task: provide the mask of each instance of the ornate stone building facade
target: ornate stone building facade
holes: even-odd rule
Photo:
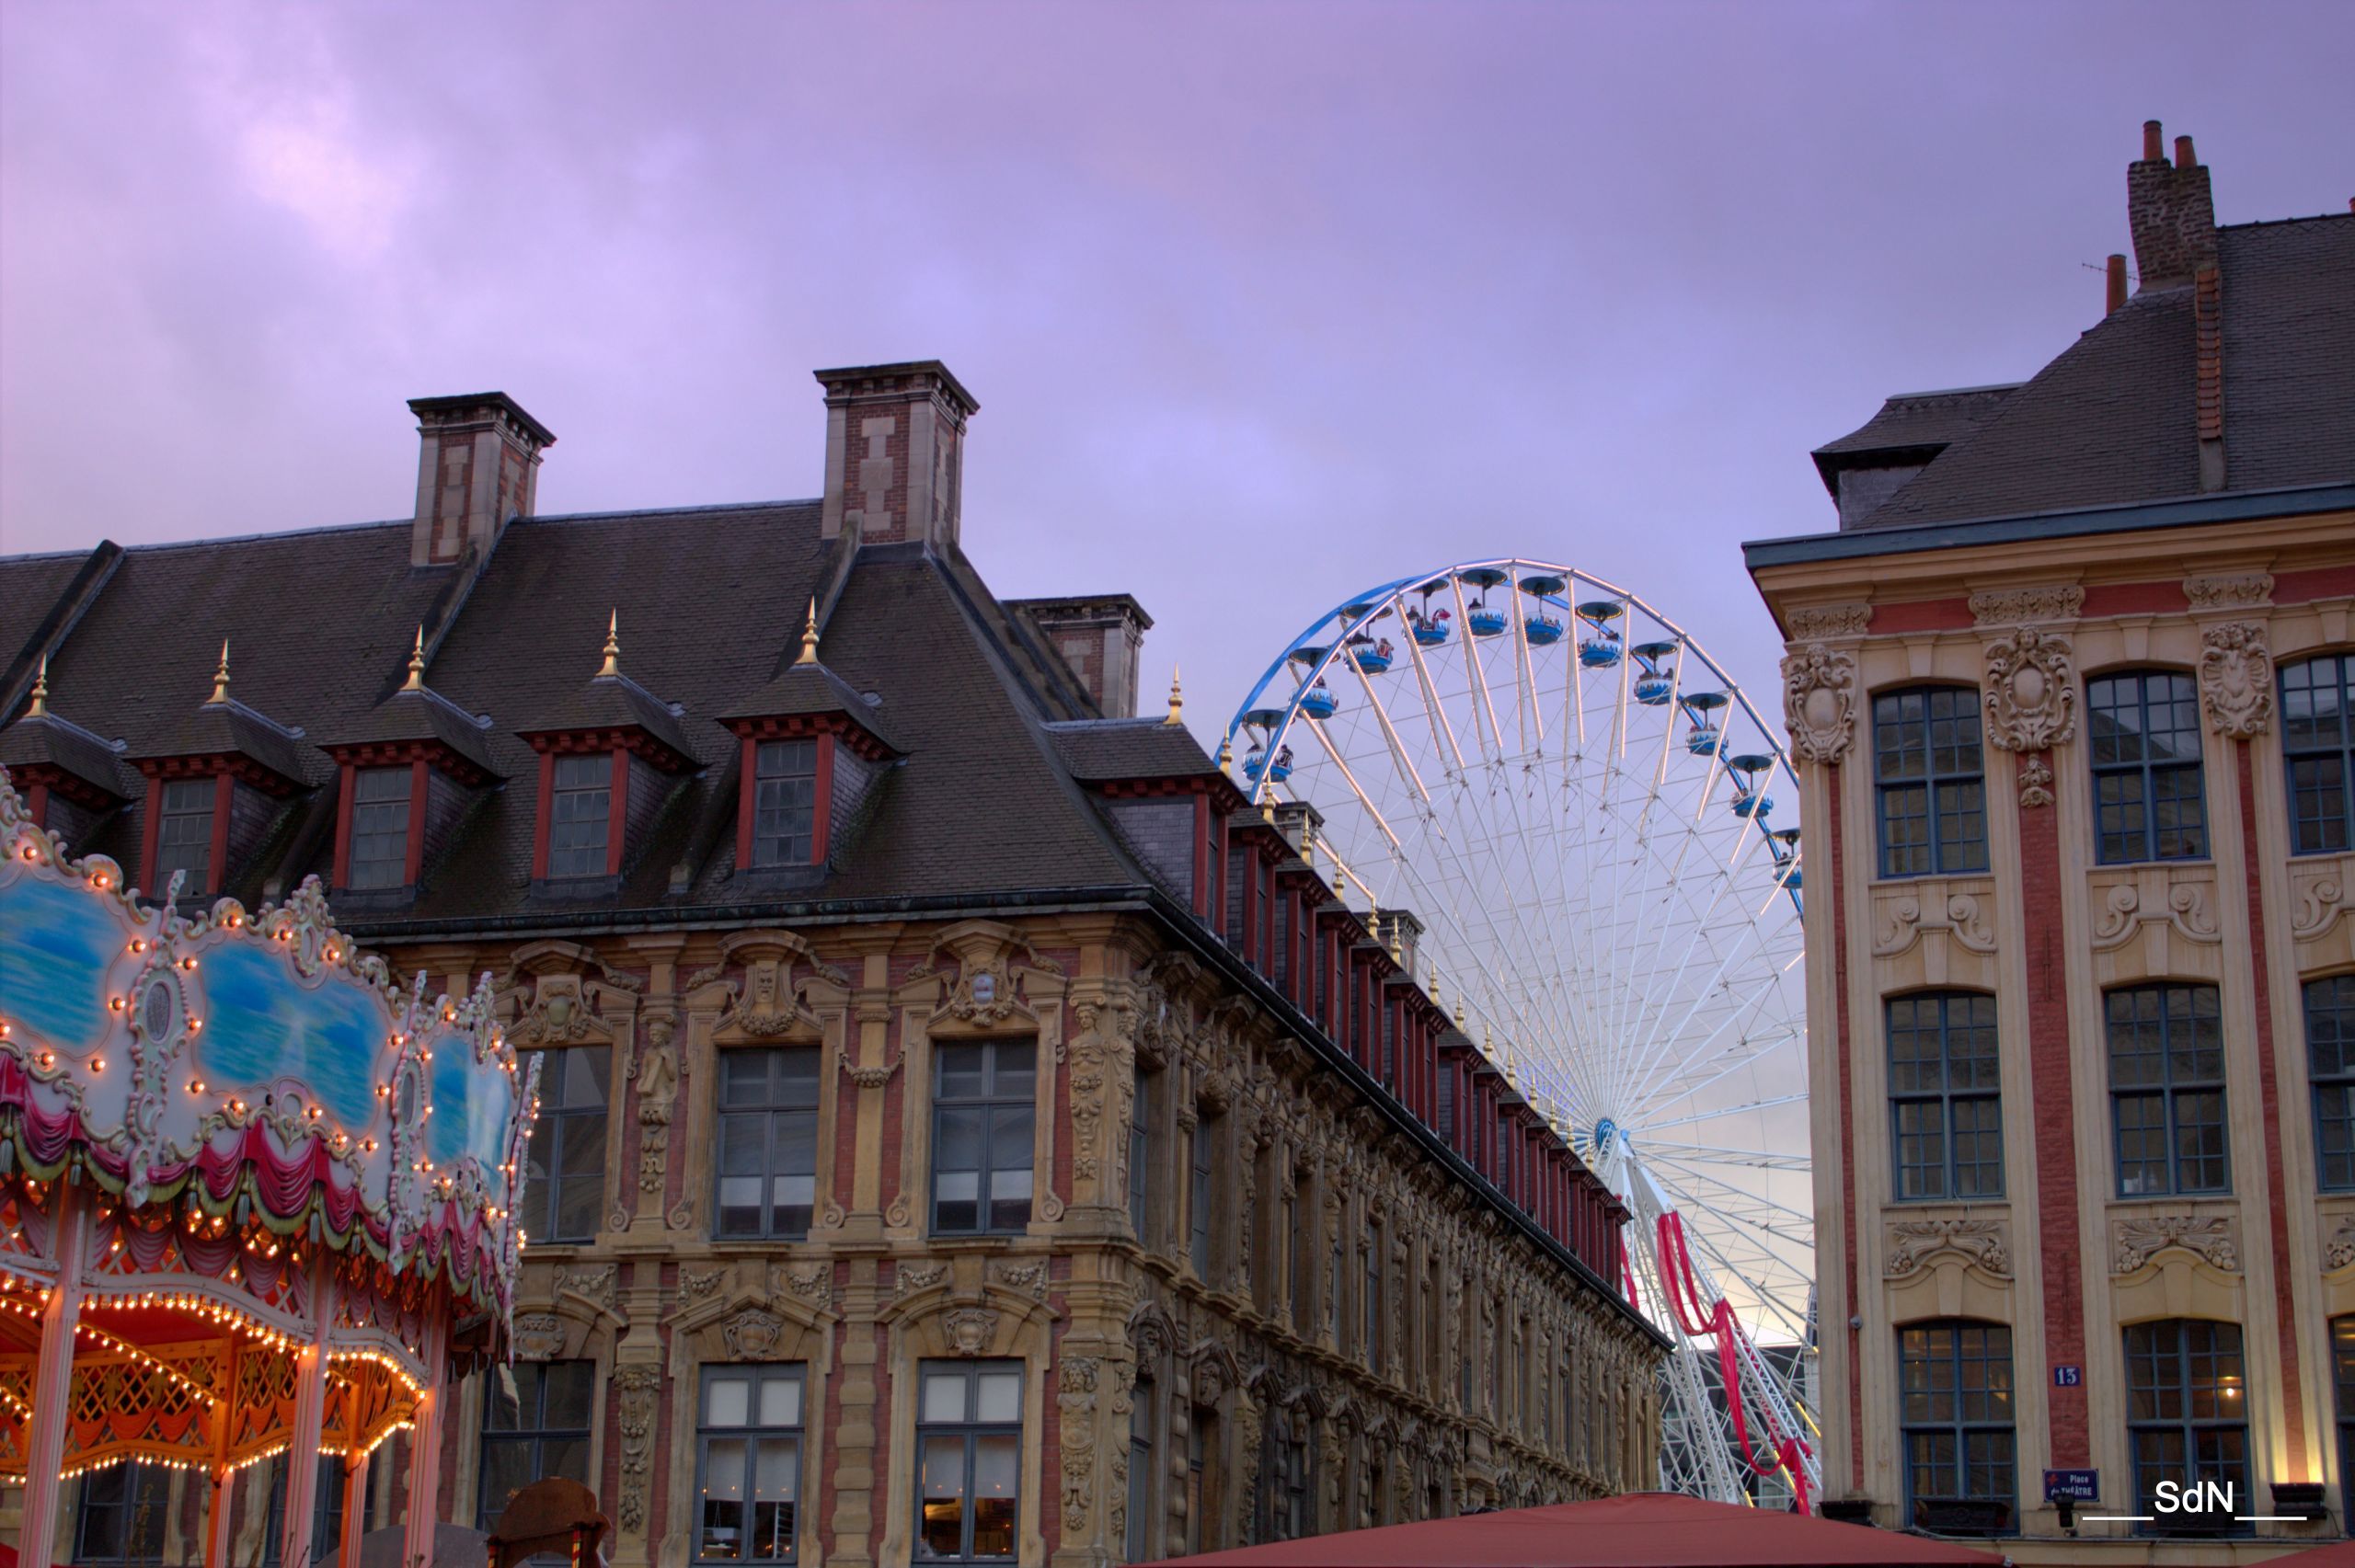
[[[521,1481],[562,1472],[593,1484],[615,1518],[615,1563],[1113,1562],[1501,1504],[1582,1497],[1654,1483],[1658,1337],[1623,1298],[1612,1199],[1416,979],[1406,916],[1348,908],[1315,865],[1313,815],[1256,816],[1180,724],[1132,714],[1141,610],[1122,596],[1001,603],[959,548],[966,392],[930,363],[827,372],[828,496],[809,503],[543,520],[527,515],[546,430],[503,396],[427,400],[415,521],[205,544],[0,561],[0,610],[26,639],[7,673],[0,754],[41,818],[190,898],[265,900],[317,874],[346,932],[456,995],[488,973],[507,1036],[542,1061],[512,1369],[470,1379],[448,1420],[441,1497],[453,1520],[488,1521]],[[373,1467],[371,1510],[386,1521],[402,1508],[397,1463]]]
[[[2018,1562],[2250,1562],[2338,1531],[2355,1447],[2355,927],[2342,896],[2355,871],[2355,215],[2220,228],[2187,137],[2169,164],[2154,124],[2129,188],[2141,291],[2129,298],[2116,260],[2108,317],[2023,385],[1903,395],[1816,458],[1843,514],[1839,533],[1748,545],[1751,570],[1787,637],[1786,708],[1803,784],[1814,1139],[1828,1505],[1895,1525],[1999,1536]],[[2200,1480],[2233,1485],[2232,1509],[2171,1510],[2158,1488]],[[2065,1475],[2066,1509],[2047,1496],[2046,1471]]]

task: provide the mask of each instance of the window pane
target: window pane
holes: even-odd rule
[[[962,1423],[966,1417],[966,1377],[960,1372],[931,1372],[925,1375],[920,1420],[925,1423]]]
[[[977,1377],[976,1421],[986,1423],[1010,1423],[1019,1421],[1021,1413],[1022,1374],[1016,1371],[982,1373]]]
[[[981,1096],[985,1091],[986,1067],[985,1047],[972,1045],[952,1045],[940,1047],[938,1059],[938,1093],[944,1097],[971,1098]]]
[[[747,1379],[737,1378],[714,1378],[707,1382],[705,1424],[713,1426],[741,1426],[749,1424],[751,1384]]]
[[[698,1551],[702,1556],[733,1560],[745,1556],[743,1490],[747,1460],[747,1441],[741,1438],[712,1438],[706,1441],[703,1516]]]
[[[1035,1076],[1036,1047],[1034,1041],[997,1045],[993,1048],[994,1072],[991,1093],[995,1097],[1034,1094],[1036,1082]]]
[[[800,1425],[802,1387],[800,1379],[793,1378],[771,1378],[764,1381],[761,1397],[761,1422],[767,1427]]]
[[[1012,1556],[1015,1550],[1015,1530],[1017,1513],[1019,1438],[1014,1435],[983,1436],[976,1439],[973,1482],[974,1514],[974,1556]]]
[[[966,1487],[964,1438],[954,1436],[926,1437],[921,1447],[919,1489],[922,1539],[919,1543],[920,1554],[936,1557],[956,1557],[963,1554],[964,1502]]]

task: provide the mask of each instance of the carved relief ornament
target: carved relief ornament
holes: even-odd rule
[[[1996,944],[1984,895],[1958,891],[1947,895],[1941,903],[1933,894],[1930,911],[1924,910],[1923,898],[1908,893],[1875,906],[1874,956],[1895,957],[1914,946],[1925,933],[1942,933],[1969,952],[1983,956],[1993,953]]]
[[[2020,798],[2023,807],[2051,804],[2051,767],[2039,754],[2070,739],[2075,731],[2076,674],[2068,640],[2024,624],[2009,635],[1991,643],[1986,647],[1984,702],[1989,742],[2005,750],[2025,754]]]
[[[2166,888],[2164,900],[2145,899],[2142,888],[2133,881],[2114,886],[2102,899],[2091,943],[2097,951],[2110,951],[2131,940],[2144,922],[2166,923],[2187,939],[2211,944],[2221,940],[2219,925],[2210,906],[2211,884],[2193,882],[2177,883]]]
[[[2072,585],[2049,584],[2028,587],[1985,590],[1970,594],[1968,604],[1979,627],[2075,620],[2081,613],[2085,594],[2084,588]]]
[[[615,1367],[612,1378],[618,1393],[618,1422],[621,1438],[621,1495],[617,1511],[619,1527],[624,1534],[638,1535],[645,1530],[652,1440],[659,1393],[664,1379],[660,1367],[651,1364],[635,1363]]]
[[[1838,761],[1853,737],[1856,663],[1853,654],[1833,650],[1819,640],[1792,652],[1784,660],[1786,721],[1792,738],[1792,753],[1803,761],[1830,763]]]
[[[2215,1268],[2236,1273],[2241,1265],[2229,1220],[2222,1215],[2159,1215],[2115,1220],[2112,1227],[2112,1273],[2122,1276],[2135,1271],[2157,1253],[2170,1246],[2187,1249]]]
[[[1860,637],[1867,633],[1871,615],[1871,606],[1861,601],[1797,607],[1789,612],[1787,624],[1793,643],[1805,643],[1832,638]]]
[[[1893,1221],[1887,1231],[1888,1252],[1884,1268],[1884,1277],[1900,1278],[1919,1271],[1935,1254],[1957,1252],[1989,1274],[2006,1278],[2011,1275],[2008,1241],[2003,1222],[1986,1219],[1934,1219]]]
[[[2275,579],[2267,572],[2194,576],[2184,580],[2184,590],[2193,611],[2239,610],[2263,606],[2270,602]]]
[[[2228,738],[2246,741],[2269,729],[2274,705],[2274,672],[2264,625],[2249,622],[2228,622],[2205,627],[2198,682],[2209,727]]]

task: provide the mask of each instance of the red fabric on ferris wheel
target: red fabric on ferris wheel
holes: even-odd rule
[[[1914,1565],[1949,1565],[1953,1568],[2003,1568],[2008,1558],[1972,1548],[1811,1516],[1717,1503],[1679,1494],[1643,1493],[1599,1500],[1404,1524],[1171,1560],[1186,1568],[1911,1568]]]

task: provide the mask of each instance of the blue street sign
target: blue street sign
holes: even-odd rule
[[[2069,1388],[2080,1386],[2082,1381],[2082,1368],[2077,1365],[2056,1365],[2053,1368],[2053,1381],[2055,1387]]]
[[[2076,1470],[2048,1470],[2044,1471],[2044,1494],[2048,1502],[2066,1498],[2079,1502],[2097,1502],[2099,1497],[2098,1470],[2089,1469]]]

